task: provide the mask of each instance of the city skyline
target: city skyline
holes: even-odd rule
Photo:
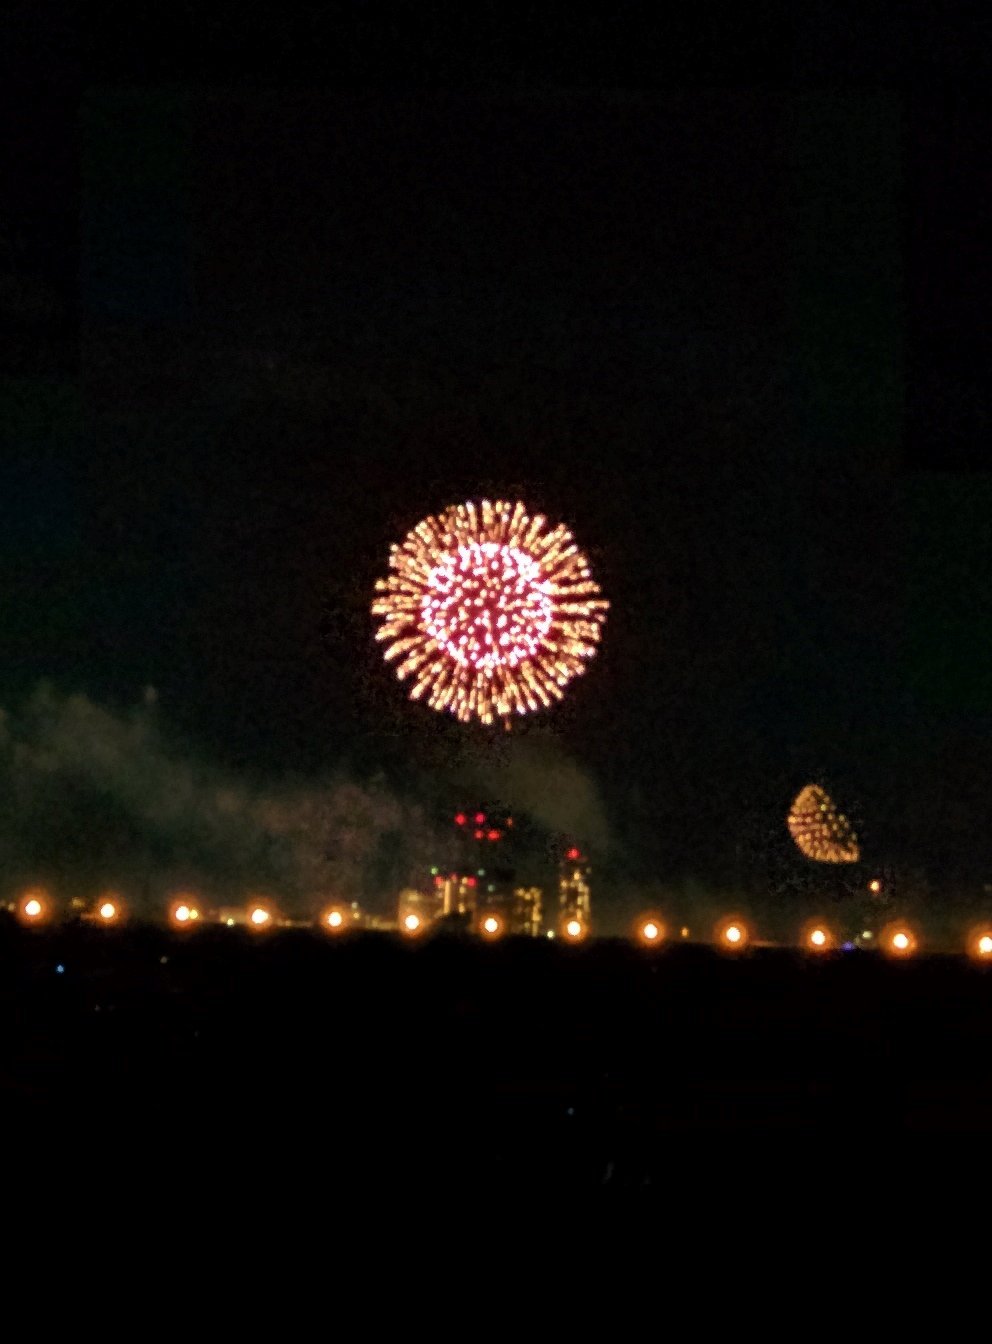
[[[432,818],[484,785],[547,834],[577,831],[621,892],[657,880],[731,885],[762,852],[788,844],[781,818],[801,787],[821,783],[853,819],[868,866],[895,866],[977,889],[992,867],[983,803],[992,775],[985,577],[988,572],[987,479],[938,473],[918,451],[917,250],[901,213],[929,171],[912,111],[889,93],[499,91],[472,93],[220,90],[91,90],[82,106],[79,367],[61,381],[33,364],[34,337],[63,320],[54,273],[35,258],[15,375],[6,386],[1,596],[7,653],[0,692],[13,742],[41,744],[54,731],[69,760],[69,719],[97,755],[92,719],[124,749],[126,720],[151,686],[163,747],[136,733],[133,771],[94,781],[83,763],[66,816],[109,795],[115,805],[102,827],[174,862],[185,833],[154,830],[122,780],[176,770],[221,780],[267,844],[284,793],[303,814],[331,778],[353,788],[355,817],[367,817],[379,792],[392,820],[418,808]],[[392,544],[426,515],[480,498],[515,498],[576,530],[611,607],[603,648],[560,706],[516,724],[503,740],[410,703],[380,659],[368,610]],[[40,682],[53,686],[55,729],[39,728],[29,705]],[[222,788],[204,785],[197,797],[210,818]],[[935,296],[928,311],[943,332],[951,319]],[[73,718],[74,695],[94,708]]]

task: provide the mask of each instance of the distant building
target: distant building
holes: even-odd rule
[[[395,932],[400,925],[396,919],[378,915],[370,914],[366,918],[364,927],[372,931],[389,932]]]
[[[439,889],[441,898],[441,915],[446,917],[474,915],[478,906],[477,895],[478,876],[464,871],[456,871],[441,878]]]
[[[443,911],[443,903],[442,894],[439,888],[434,887],[426,892],[411,888],[407,888],[401,891],[398,902],[397,923],[402,928],[408,916],[415,916],[425,925],[433,924]]]
[[[541,932],[542,922],[542,891],[537,887],[515,889],[512,922],[512,931],[538,938]]]
[[[587,928],[591,920],[591,898],[590,885],[591,865],[588,859],[577,846],[572,845],[565,852],[559,864],[559,914],[562,922],[577,919]]]
[[[218,923],[225,924],[229,926],[244,925],[248,923],[248,910],[246,906],[221,906],[216,913],[216,919]]]
[[[453,826],[444,860],[431,869],[428,894],[407,891],[400,896],[399,921],[401,925],[408,914],[416,914],[426,926],[442,920],[467,928],[477,928],[484,919],[495,915],[503,933],[538,935],[541,923],[541,893],[539,889],[517,887],[511,853],[514,818],[505,810],[480,805],[458,811],[452,818]]]

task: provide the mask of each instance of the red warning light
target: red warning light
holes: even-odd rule
[[[475,822],[478,824],[483,824],[486,819],[484,813],[479,812],[475,816]]]
[[[497,841],[500,837],[500,831],[497,829],[491,829],[488,833],[488,839],[491,841]]]
[[[439,875],[434,877],[434,883],[436,887],[440,887],[443,885],[444,879]]]
[[[459,813],[454,817],[455,823],[459,826],[465,825],[467,819],[465,814]]]
[[[479,840],[483,839],[484,833],[480,828],[475,831],[475,839]]]
[[[477,879],[473,876],[469,876],[466,880],[467,886],[474,888],[476,885]]]
[[[580,852],[578,848],[572,847],[567,851],[567,858],[573,860],[580,858]]]

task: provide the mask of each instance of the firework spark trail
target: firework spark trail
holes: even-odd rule
[[[485,501],[448,507],[440,516],[423,519],[400,544],[390,548],[390,577],[378,581],[371,614],[383,620],[375,638],[386,644],[385,659],[398,662],[397,675],[402,681],[412,676],[411,699],[424,698],[433,709],[452,712],[462,722],[477,718],[487,725],[514,712],[521,714],[550,706],[595,652],[608,605],[591,575],[588,562],[563,524],[547,532],[543,515],[529,516],[523,504]]]
[[[787,820],[788,828],[797,847],[806,857],[815,861],[832,863],[857,862],[860,853],[857,837],[846,817],[840,813],[826,791],[816,785],[811,784],[804,787],[793,802]]]

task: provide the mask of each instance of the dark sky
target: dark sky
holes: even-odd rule
[[[470,497],[515,497],[573,528],[612,604],[601,654],[559,707],[518,734],[581,772],[601,796],[615,852],[631,872],[727,873],[779,822],[791,792],[813,777],[832,785],[879,862],[961,862],[978,872],[992,857],[979,817],[991,780],[988,477],[972,470],[987,420],[978,392],[985,312],[974,301],[979,205],[967,196],[960,102],[910,103],[899,88],[562,89],[546,83],[461,92],[200,82],[85,90],[78,107],[76,248],[44,250],[29,222],[49,201],[22,159],[25,209],[5,236],[6,305],[23,337],[5,396],[2,689],[10,700],[45,678],[100,702],[128,704],[154,684],[167,722],[197,754],[269,775],[383,767],[401,790],[431,777],[443,799],[449,755],[512,749],[413,705],[380,660],[367,607],[389,549],[421,516]],[[31,359],[43,332],[56,348],[63,275],[76,276],[71,318],[79,360],[59,379]]]

